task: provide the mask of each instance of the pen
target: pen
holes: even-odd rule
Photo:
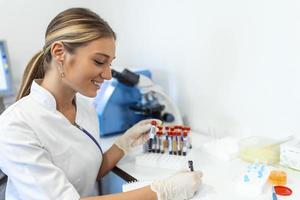
[[[193,165],[193,161],[191,160],[189,160],[188,163],[188,165],[191,171],[194,171]]]

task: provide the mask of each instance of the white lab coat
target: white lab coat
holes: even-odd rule
[[[53,95],[34,81],[31,87],[31,93],[8,108],[0,117],[0,166],[2,171],[8,175],[8,181],[6,193],[6,200],[77,200],[81,197],[92,196],[98,195],[98,186],[96,179],[102,160],[102,156],[99,149],[96,145],[89,137],[76,127],[71,124],[61,113],[56,110],[56,102]],[[76,104],[77,108],[76,119],[76,123],[87,130],[99,143],[99,128],[96,113],[91,103],[79,95],[76,95]]]

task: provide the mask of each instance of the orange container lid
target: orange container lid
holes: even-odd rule
[[[292,194],[292,190],[289,188],[285,186],[274,186],[274,191],[275,189],[276,194],[283,196],[288,196]]]

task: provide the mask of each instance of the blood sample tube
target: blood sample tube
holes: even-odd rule
[[[149,132],[149,139],[148,148],[148,152],[152,152],[153,145],[155,136],[157,122],[155,121],[151,121],[151,125],[152,125]]]
[[[159,130],[156,135],[157,140],[156,147],[156,153],[160,153],[160,149],[162,141],[161,143],[161,133]]]
[[[187,127],[186,129],[188,133],[187,140],[188,138],[188,148],[191,149],[192,147],[192,141],[190,131],[191,131],[191,127]]]
[[[172,147],[173,149],[173,144],[172,133],[170,132],[168,132],[168,146],[169,154],[173,154]]]
[[[182,150],[183,156],[186,156],[187,152],[187,133],[185,130],[183,133],[183,146]]]
[[[177,142],[177,147],[178,155],[181,155],[182,151],[182,146],[183,146],[181,138],[181,132],[179,131],[176,132],[177,138],[176,136]]]
[[[164,152],[167,152],[168,150],[168,136],[166,131],[162,137],[163,139],[163,148]]]
[[[177,155],[177,146],[176,135],[174,131],[171,131],[172,138],[173,152],[174,155]]]
[[[157,135],[155,133],[152,145],[152,152],[155,153],[157,148],[157,143],[158,143],[157,139],[158,139]]]
[[[160,149],[160,153],[164,153],[164,142],[163,144],[164,140],[164,136],[162,131],[160,131],[159,134],[159,141]]]

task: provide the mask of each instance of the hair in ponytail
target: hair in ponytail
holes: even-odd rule
[[[45,73],[44,67],[43,66],[44,56],[43,51],[39,51],[41,52],[36,53],[27,65],[24,72],[20,89],[19,90],[16,100],[18,100],[25,96],[27,96],[30,92],[30,88],[33,80],[39,78],[43,78]]]
[[[51,45],[55,42],[59,41],[62,42],[65,48],[69,53],[73,53],[77,47],[83,46],[94,40],[98,39],[102,37],[112,37],[116,40],[116,35],[108,24],[100,16],[93,12],[88,9],[82,8],[72,8],[64,11],[58,14],[50,23],[47,28],[45,36],[45,44],[43,50],[34,55],[26,67],[23,76],[22,82],[17,96],[17,100],[29,94],[31,85],[34,79],[39,79],[43,78],[47,70],[52,58],[51,51]]]

